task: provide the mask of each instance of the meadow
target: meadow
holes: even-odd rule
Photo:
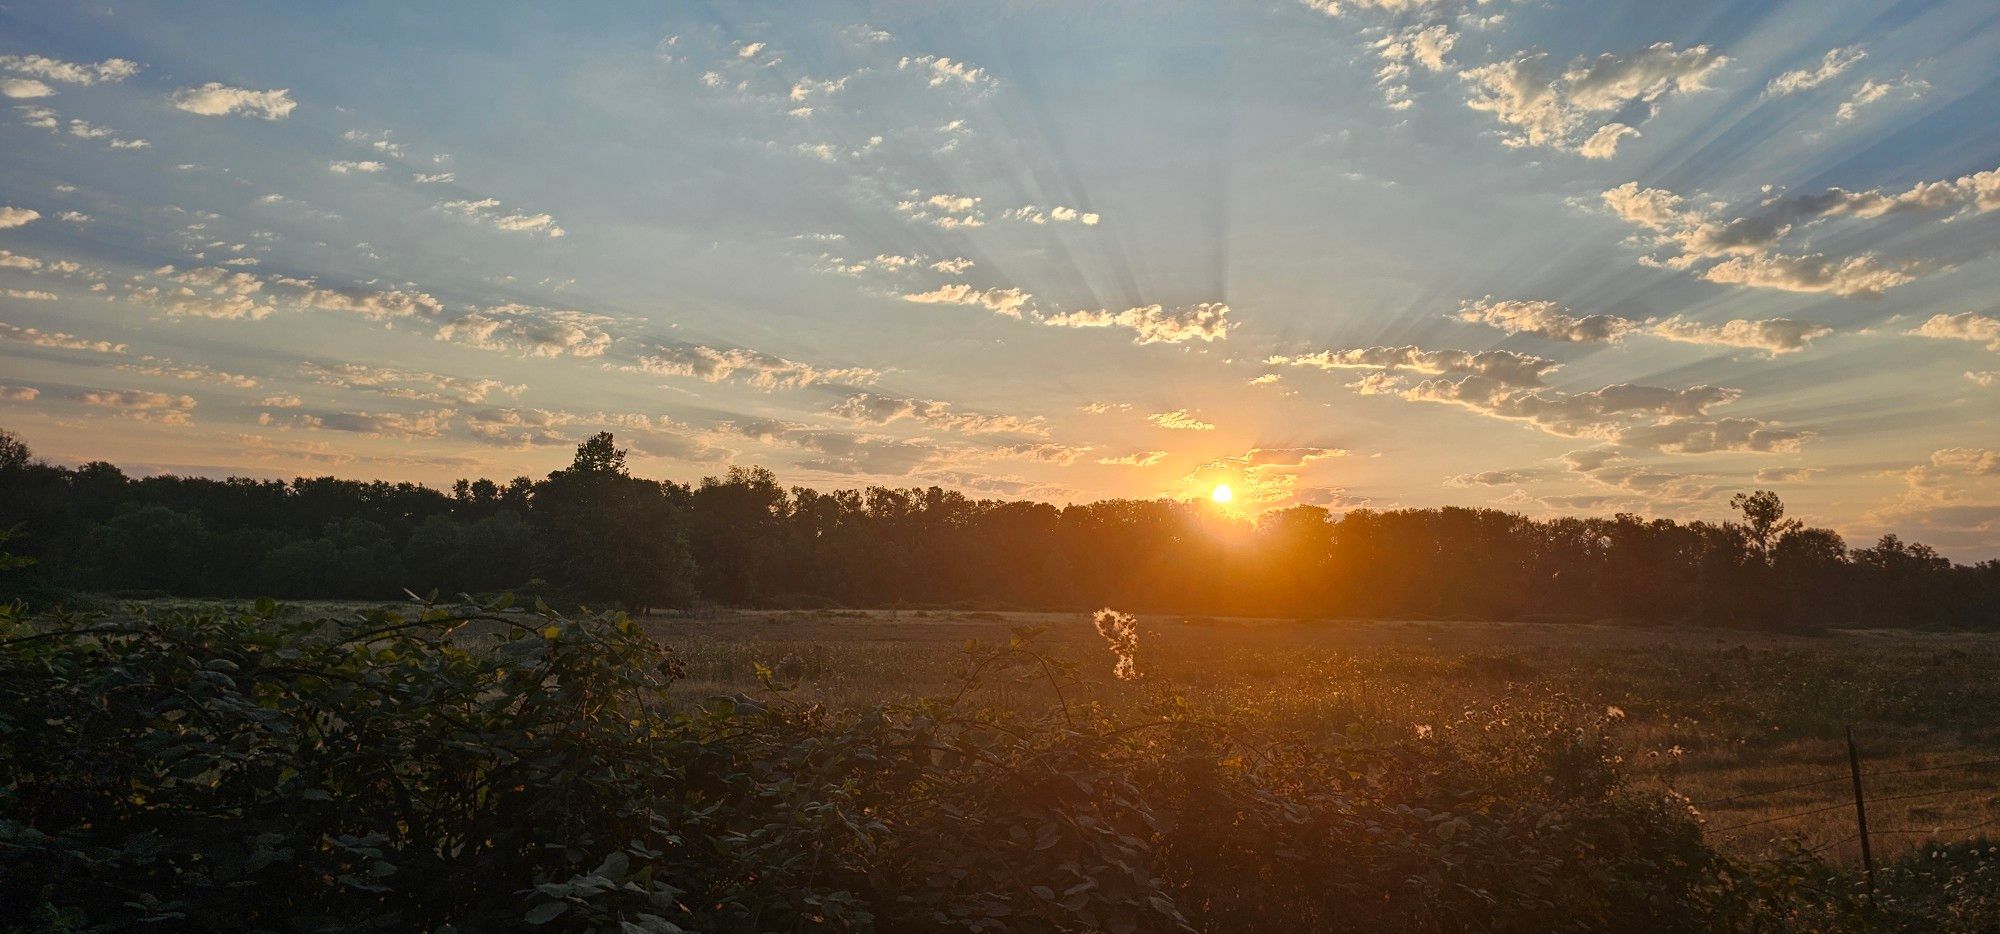
[[[261,929],[801,930],[1135,931],[1342,930],[1987,930],[2000,919],[2000,725],[2000,634],[1834,629],[1815,635],[1549,620],[1303,619],[931,610],[720,611],[639,617],[512,607],[156,600],[0,620],[0,867],[24,881],[0,902],[0,919],[44,931],[240,922]],[[1860,745],[1876,876],[1861,873],[1846,736]]]
[[[1726,851],[1762,858],[1801,845],[1835,862],[1859,865],[1844,729],[1852,725],[1864,758],[1865,793],[1870,804],[1871,841],[1878,860],[1932,841],[1972,840],[2000,825],[2000,679],[2000,634],[1841,629],[1806,638],[1761,632],[1558,622],[1224,618],[1140,614],[1139,664],[1149,685],[1113,681],[1105,644],[1082,614],[839,610],[721,614],[708,619],[649,619],[647,628],[682,654],[689,676],[673,688],[682,700],[759,691],[759,663],[796,677],[798,696],[839,708],[938,694],[956,683],[960,647],[968,640],[1003,641],[1016,626],[1040,626],[1050,653],[1095,674],[1085,699],[1113,707],[1136,704],[1162,684],[1216,707],[1253,710],[1274,725],[1322,740],[1361,742],[1418,732],[1481,729],[1491,711],[1548,695],[1600,707],[1622,762],[1636,778],[1691,798],[1711,830],[1769,820],[1711,838]],[[1045,708],[1056,701],[1045,684],[1034,680],[986,685],[980,699],[1001,708]],[[1773,817],[1835,805],[1842,806],[1792,820]]]
[[[1486,728],[1501,711],[1554,699],[1598,710],[1623,769],[1641,783],[1687,796],[1718,849],[1755,860],[1803,850],[1841,866],[1861,865],[1845,734],[1852,727],[1861,753],[1873,853],[1882,862],[1929,843],[1969,841],[2000,834],[2000,678],[2000,633],[1838,628],[1807,636],[1762,631],[1562,621],[1534,622],[1409,619],[1283,619],[1140,614],[1139,683],[1112,678],[1112,656],[1086,614],[941,609],[768,611],[713,609],[696,615],[656,614],[636,618],[649,634],[675,650],[685,668],[668,695],[685,708],[719,696],[764,697],[769,675],[792,701],[845,711],[954,693],[963,679],[967,643],[1004,643],[1023,626],[1038,629],[1037,646],[1082,675],[1065,699],[1129,713],[1164,691],[1215,709],[1246,712],[1278,730],[1320,742],[1357,744]],[[967,699],[1000,710],[1045,714],[1060,701],[1045,678],[1029,677],[983,682]],[[307,600],[288,605],[296,614],[334,616],[396,604]],[[229,605],[214,601],[150,601],[160,607]]]

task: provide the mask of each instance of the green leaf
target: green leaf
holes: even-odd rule
[[[524,916],[524,921],[531,925],[540,925],[545,924],[566,912],[570,908],[567,902],[553,901],[536,906]]]

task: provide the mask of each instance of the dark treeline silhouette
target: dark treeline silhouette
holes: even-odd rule
[[[36,560],[3,589],[52,601],[72,592],[300,598],[391,598],[403,593],[518,591],[557,600],[647,609],[719,604],[755,607],[900,606],[1072,609],[1108,604],[1141,611],[1246,615],[1621,619],[1798,628],[1843,624],[2000,627],[2000,560],[1957,566],[1930,548],[1887,536],[1867,548],[1850,549],[1838,534],[1787,519],[1777,495],[1763,491],[1735,498],[1741,521],[1684,523],[1633,516],[1539,520],[1488,508],[1329,511],[1304,505],[1245,520],[1197,503],[1119,500],[1073,505],[974,499],[943,489],[786,490],[767,469],[733,469],[692,486],[633,477],[609,433],[580,444],[572,464],[539,480],[462,480],[446,491],[415,484],[302,478],[293,481],[130,476],[101,461],[70,468],[37,463],[18,440],[0,431],[0,528],[17,528],[9,549]]]

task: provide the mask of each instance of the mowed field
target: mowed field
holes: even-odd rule
[[[1481,731],[1553,704],[1601,718],[1627,773],[1638,786],[1682,793],[1698,808],[1712,842],[1736,856],[1759,859],[1807,851],[1841,865],[1858,866],[1859,852],[1845,732],[1851,726],[1861,751],[1871,842],[1882,862],[1923,844],[2000,835],[2000,634],[1895,630],[1837,630],[1809,637],[1733,630],[1568,623],[1343,619],[1259,619],[1140,614],[1139,681],[1114,680],[1111,654],[1085,614],[926,610],[822,611],[724,611],[701,618],[655,615],[640,622],[684,660],[687,675],[672,688],[674,702],[693,706],[727,694],[843,711],[879,702],[959,694],[968,642],[1005,642],[1027,628],[1036,647],[1082,676],[1059,699],[1046,677],[988,682],[971,691],[970,699],[1002,709],[1045,713],[1058,703],[1097,704],[1139,722],[1146,704],[1171,695],[1203,707],[1249,713],[1274,735],[1311,742],[1360,743]],[[335,616],[371,605],[307,601],[294,611]],[[758,673],[762,665],[780,688],[775,698]]]
[[[1881,860],[1933,839],[1951,842],[2000,832],[2000,635],[1869,630],[1805,637],[1741,631],[1549,623],[1400,620],[1276,620],[1140,615],[1139,682],[1112,679],[1112,657],[1084,614],[921,611],[728,612],[711,619],[652,618],[645,625],[683,655],[689,676],[676,689],[686,703],[724,694],[760,695],[759,664],[774,670],[790,701],[847,708],[887,699],[956,693],[965,643],[1008,640],[1018,627],[1043,627],[1035,642],[1090,681],[1066,701],[1132,709],[1167,691],[1199,704],[1249,710],[1275,728],[1317,741],[1348,743],[1485,728],[1499,720],[1546,703],[1600,707],[1629,773],[1640,783],[1685,794],[1703,814],[1712,841],[1738,855],[1763,858],[1803,848],[1852,866],[1859,856],[1845,733],[1851,725],[1861,750],[1873,852]],[[1026,710],[1058,703],[1046,680],[987,684],[975,695],[996,706]]]

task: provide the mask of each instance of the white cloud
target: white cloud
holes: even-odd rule
[[[127,348],[125,344],[99,340],[93,340],[59,332],[47,332],[31,327],[22,327],[0,321],[0,340],[10,340],[47,348],[87,351],[108,354],[124,354]]]
[[[944,229],[970,228],[984,226],[984,216],[979,207],[979,197],[938,193],[925,197],[918,192],[913,192],[910,198],[897,202],[896,209],[900,212],[910,215],[912,219],[924,221]]]
[[[1095,226],[1102,220],[1099,214],[1063,206],[1054,206],[1045,212],[1036,205],[1027,205],[1006,213],[1007,217],[1039,225],[1045,225],[1051,222],[1080,224],[1086,226]]]
[[[833,408],[834,414],[863,424],[884,425],[904,418],[941,430],[972,434],[1025,434],[1044,435],[1048,432],[1041,418],[1024,418],[1008,415],[987,415],[953,412],[949,403],[864,392],[848,397]]]
[[[660,346],[638,360],[638,369],[648,373],[696,378],[709,382],[721,382],[746,373],[748,383],[762,389],[790,389],[825,383],[869,383],[880,377],[877,371],[865,368],[821,368],[762,352],[740,348],[723,349],[694,345]]]
[[[1801,227],[1835,218],[1873,219],[1890,215],[1955,211],[1987,212],[2000,207],[2000,168],[1951,179],[1920,182],[1901,192],[1832,188],[1814,195],[1768,197],[1749,213],[1731,218],[1720,214],[1719,209],[1695,207],[1674,192],[1627,183],[1602,193],[1603,203],[1617,216],[1650,232],[1650,243],[1661,255],[1642,258],[1641,263],[1683,270],[1696,269],[1709,260],[1722,260],[1700,271],[1710,281],[1792,291],[1869,296],[1911,281],[1930,266],[1923,261],[1886,261],[1869,254],[1840,258],[1821,254],[1787,255],[1774,248]]]
[[[601,357],[614,340],[606,327],[614,321],[607,316],[569,309],[553,309],[510,303],[468,313],[442,324],[435,335],[437,340],[458,342],[483,349],[539,357]]]
[[[1023,317],[1023,310],[1032,300],[1031,294],[1017,288],[977,289],[965,283],[949,283],[927,292],[906,294],[902,296],[905,301],[923,304],[952,304],[984,307],[997,314],[1018,319]]]
[[[361,173],[368,174],[381,172],[386,168],[385,164],[378,161],[366,160],[364,161],[335,161],[328,164],[329,170],[337,174]]]
[[[1463,321],[1487,324],[1510,334],[1524,333],[1554,341],[1577,343],[1613,343],[1640,325],[1628,319],[1601,314],[1578,316],[1570,314],[1564,306],[1552,301],[1494,300],[1489,296],[1476,301],[1463,302],[1456,318]]]
[[[1832,328],[1821,324],[1783,317],[1761,320],[1736,319],[1713,325],[1675,317],[1647,325],[1646,333],[1673,341],[1697,344],[1738,347],[1762,350],[1774,355],[1802,350],[1813,340],[1833,332]]]
[[[2000,317],[1972,312],[1954,314],[1935,314],[1908,334],[1942,340],[1956,340],[1985,343],[1988,350],[2000,351]]]
[[[36,54],[24,55],[0,55],[0,69],[58,82],[90,86],[99,82],[116,83],[137,73],[141,66],[127,59],[111,58],[95,63],[73,63]]]
[[[1426,350],[1413,345],[1340,349],[1300,355],[1280,355],[1268,357],[1267,364],[1308,367],[1326,370],[1356,369],[1407,370],[1421,374],[1473,376],[1500,386],[1541,386],[1544,377],[1560,366],[1555,361],[1505,350],[1491,350],[1476,353],[1462,350]]]
[[[54,89],[42,81],[20,78],[0,78],[0,95],[15,99],[31,99],[45,97],[55,94]]]
[[[932,55],[923,55],[915,57],[902,57],[898,63],[898,70],[915,70],[927,75],[929,86],[936,87],[951,84],[973,87],[991,87],[998,83],[985,70],[951,58]]]
[[[1799,256],[1779,254],[1732,257],[1707,269],[1702,277],[1712,282],[1803,293],[1828,293],[1844,296],[1879,297],[1884,291],[1914,281],[1923,264],[1913,262],[1891,263],[1866,254],[1842,259],[1829,258],[1821,254]]]
[[[38,210],[10,206],[0,206],[0,229],[19,227],[38,219],[42,216]]]
[[[127,416],[172,425],[187,425],[191,423],[191,414],[198,404],[192,396],[133,390],[79,390],[69,394],[68,398],[90,406],[114,409]]]
[[[503,231],[513,232],[540,233],[551,238],[559,238],[566,235],[566,230],[557,224],[552,216],[546,213],[529,214],[524,212],[502,213],[499,199],[489,197],[475,200],[455,200],[439,202],[436,207],[440,210],[474,219]]]
[[[1213,423],[1205,421],[1183,408],[1172,411],[1146,415],[1146,420],[1159,427],[1171,430],[1210,431],[1217,427]]]
[[[1917,100],[1932,90],[1930,84],[1923,79],[1912,79],[1906,74],[1899,78],[1886,80],[1867,79],[1849,98],[1838,105],[1835,114],[1835,124],[1844,124],[1850,122],[1856,118],[1860,109],[1894,95],[1905,100]]]
[[[1196,340],[1211,342],[1225,339],[1233,323],[1228,320],[1229,305],[1219,302],[1206,302],[1183,308],[1167,309],[1158,304],[1129,308],[1122,311],[1086,310],[1052,314],[1042,318],[1041,323],[1048,326],[1075,328],[1123,327],[1135,332],[1134,344],[1179,343]]]
[[[296,102],[290,98],[288,88],[259,91],[232,87],[216,82],[209,82],[197,88],[184,88],[171,95],[174,106],[183,111],[206,116],[222,116],[238,114],[269,120],[278,120],[286,117],[296,108]]]
[[[1860,45],[1828,50],[1816,67],[1787,71],[1775,78],[1767,85],[1765,93],[1770,97],[1779,97],[1817,88],[1841,74],[1866,57],[1866,53]]]
[[[1554,77],[1545,70],[1546,53],[1534,52],[1463,71],[1460,75],[1473,86],[1467,106],[1491,114],[1509,129],[1502,141],[1513,147],[1536,146],[1581,153],[1588,146],[1592,157],[1609,158],[1620,138],[1635,130],[1619,122],[1590,128],[1592,115],[1616,113],[1636,104],[1654,105],[1670,92],[1692,93],[1707,90],[1707,80],[1729,60],[1703,45],[1679,49],[1664,41],[1623,57],[1606,52],[1594,59],[1575,61]]]
[[[36,400],[40,396],[40,391],[33,387],[0,385],[0,401],[12,401],[23,402]]]

